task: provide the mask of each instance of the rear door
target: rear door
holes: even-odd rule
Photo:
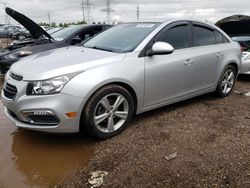
[[[221,62],[224,55],[222,50],[218,44],[217,43],[216,35],[215,33],[215,29],[207,25],[201,23],[195,22],[193,22],[192,27],[192,40],[193,38],[192,46],[193,44],[192,52],[194,55],[194,64],[193,64],[195,79],[194,83],[193,83],[197,92],[213,88],[217,81],[219,72],[220,72],[220,62]]]

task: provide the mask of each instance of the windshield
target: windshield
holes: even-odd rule
[[[84,44],[84,47],[91,48],[120,53],[132,52],[145,38],[148,35],[160,24],[158,23],[129,23],[125,24],[121,24],[114,27],[102,33],[91,39]]]
[[[55,40],[60,41],[64,40],[66,38],[70,35],[72,34],[81,28],[83,26],[70,26],[72,27],[68,27],[63,29],[56,32],[51,35]]]
[[[241,42],[242,40],[242,42],[246,41],[250,41],[250,36],[241,36],[237,37],[232,37],[232,40],[239,42]]]
[[[62,28],[53,28],[49,30],[48,29],[47,33],[50,34],[50,35],[55,33],[59,31],[60,30],[62,30]]]

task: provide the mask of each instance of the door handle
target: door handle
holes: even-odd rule
[[[192,65],[194,62],[194,60],[192,59],[187,59],[184,63],[184,65]]]
[[[224,54],[220,52],[215,55],[219,58],[223,56]]]

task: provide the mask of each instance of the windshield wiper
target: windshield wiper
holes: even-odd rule
[[[91,47],[87,46],[85,46],[83,47],[94,49],[106,51],[111,52],[121,53],[122,52],[116,49],[109,48],[105,48],[97,46],[89,46]]]

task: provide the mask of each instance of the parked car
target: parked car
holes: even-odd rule
[[[10,25],[4,25],[6,26],[2,26],[0,29],[0,38],[7,38],[11,35],[10,34],[21,28],[20,26]]]
[[[86,42],[83,46],[73,46],[40,53],[26,58],[13,65],[6,75],[2,96],[6,114],[18,127],[45,132],[64,133],[78,132],[83,130],[100,139],[106,139],[121,133],[127,126],[134,114],[139,114],[147,111],[210,92],[215,92],[221,97],[227,97],[232,91],[240,68],[241,58],[241,50],[239,44],[233,41],[223,32],[215,26],[201,22],[181,20],[170,20],[163,23],[128,23],[120,24],[102,33]]]
[[[240,72],[240,74],[250,74],[250,36],[238,36],[236,37],[232,37],[232,41],[233,40],[240,43],[242,51],[243,51],[242,58],[242,62]]]
[[[22,25],[29,31],[32,36],[33,40],[24,41],[13,44],[15,45],[10,46],[3,51],[0,55],[0,74],[5,74],[13,63],[17,62],[18,60],[29,55],[66,46],[79,44],[83,41],[111,27],[111,25],[100,24],[96,25],[78,25],[65,28],[51,34],[50,34],[44,30],[38,25],[34,22],[25,16],[7,7],[6,11],[8,14]]]
[[[250,29],[249,31],[250,25],[250,16],[242,15],[232,15],[234,16],[230,16],[218,21],[216,24],[219,27],[226,33],[235,41],[240,43],[242,51],[243,51],[241,68],[240,70],[240,74],[250,74]]]
[[[24,28],[20,28],[22,29],[18,29],[10,34],[10,37],[14,40],[25,40],[23,39],[28,38],[32,37],[28,30]]]
[[[24,37],[19,37],[19,38],[18,40],[14,40],[11,44],[11,46],[16,46],[22,44],[22,45],[25,44],[30,44],[31,40],[33,42],[34,39],[30,38],[32,37],[30,34]],[[60,27],[55,27],[57,28],[53,28],[47,31],[49,35],[50,34],[51,35],[57,32],[58,31],[64,29]],[[18,38],[17,36],[15,37],[11,37],[14,38]],[[11,34],[14,35],[16,34]],[[19,32],[18,34],[20,34]]]
[[[51,35],[63,29],[64,28],[58,27],[57,27],[55,28],[49,29],[47,32]]]

